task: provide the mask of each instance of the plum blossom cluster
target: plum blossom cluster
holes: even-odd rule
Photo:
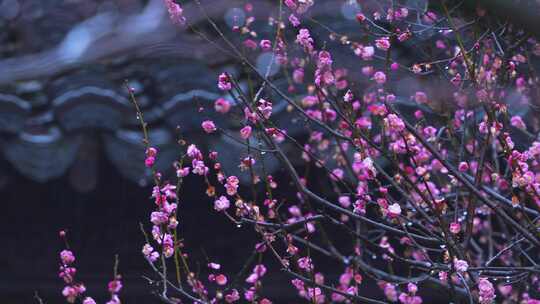
[[[85,296],[86,288],[84,284],[76,281],[75,277],[77,270],[74,265],[76,259],[74,254],[70,249],[65,249],[60,252],[60,267],[58,276],[63,280],[66,285],[62,290],[62,294],[68,303],[75,303],[79,302],[83,304],[96,304],[97,302],[91,297]],[[122,279],[120,275],[116,274],[117,270],[115,264],[115,277],[108,285],[108,290],[111,296],[110,300],[105,303],[107,304],[121,304],[119,294],[122,288]],[[65,230],[61,230],[59,234],[61,239],[64,241],[67,248],[67,234]]]
[[[529,107],[533,99],[535,78],[525,72],[538,52],[539,42],[522,32],[511,30],[515,35],[470,35],[469,26],[489,17],[480,6],[476,12],[477,19],[456,28],[456,8],[424,9],[410,7],[399,1],[392,5],[364,3],[355,20],[360,36],[355,33],[338,33],[325,26],[329,39],[313,34],[319,33],[305,12],[316,14],[318,2],[286,0],[277,20],[271,16],[267,24],[272,30],[259,36],[255,30],[257,22],[252,3],[243,8],[249,20],[242,31],[235,31],[244,41],[242,45],[252,52],[238,55],[237,59],[248,68],[253,51],[272,52],[288,80],[287,92],[283,92],[256,69],[250,72],[263,80],[254,100],[238,84],[242,81],[225,72],[218,75],[218,88],[228,95],[215,100],[214,110],[226,118],[242,120],[238,133],[225,134],[245,144],[248,155],[237,159],[243,174],[248,174],[253,193],[262,193],[262,198],[243,194],[239,176],[227,174],[222,168],[218,152],[213,150],[208,158],[213,166],[204,160],[203,153],[189,146],[187,155],[193,159],[191,172],[203,176],[208,186],[207,195],[213,197],[214,209],[236,224],[246,222],[253,224],[255,233],[261,238],[256,248],[259,253],[272,256],[293,276],[291,283],[301,298],[314,303],[361,301],[372,302],[361,294],[363,277],[375,278],[386,300],[401,303],[422,303],[422,282],[426,280],[449,292],[454,301],[475,297],[480,303],[493,303],[496,297],[495,281],[505,272],[507,283],[499,288],[500,296],[533,301],[531,294],[510,286],[539,281],[531,270],[536,264],[531,257],[519,271],[511,267],[524,264],[516,257],[527,253],[521,243],[540,245],[534,225],[540,198],[540,144],[534,139],[539,130],[515,111],[516,105]],[[267,149],[281,162],[289,183],[277,182],[270,176],[253,170],[264,154],[252,151],[254,142]],[[337,283],[327,283],[323,274],[314,270],[317,253],[341,262],[344,271]],[[433,79],[445,79],[451,88],[441,94],[427,85],[404,95],[397,84],[404,76],[428,84]],[[418,57],[403,60],[394,49],[408,47],[408,42],[436,28],[440,29],[438,37],[418,44]],[[326,224],[331,224],[348,232],[354,246],[335,245],[329,239]],[[302,119],[306,128],[299,138],[290,137],[284,116],[291,121]],[[344,62],[332,51],[340,47],[356,56],[357,62]],[[201,126],[205,133],[216,133],[220,121],[203,120]],[[254,302],[256,287],[245,288],[244,297]],[[227,280],[216,273],[209,280],[219,285]],[[255,285],[259,276],[255,270],[246,282]],[[275,106],[286,102],[287,114],[280,113]],[[309,220],[320,216],[326,219],[324,224]],[[285,252],[279,252],[278,239],[286,245]],[[503,51],[501,41],[516,47]],[[500,234],[486,235],[495,228],[505,232]],[[393,266],[410,270],[395,274]],[[238,298],[237,288],[226,299]],[[300,173],[306,167],[318,173]],[[298,231],[290,233],[287,227],[299,227]],[[218,185],[207,178],[215,174]],[[387,267],[376,266],[379,258]],[[179,177],[191,173],[184,168]],[[517,144],[519,136],[528,138]]]
[[[503,57],[497,47],[499,37],[470,42],[473,48],[469,50],[455,41],[463,41],[465,33],[452,30],[452,16],[441,16],[430,10],[421,18],[426,29],[438,20],[448,25],[444,39],[435,41],[434,46],[450,56],[447,61],[428,58],[422,63],[403,66],[390,54],[394,47],[411,39],[417,34],[409,27],[408,17],[417,12],[403,7],[384,12],[374,11],[372,17],[364,13],[357,15],[357,19],[367,32],[380,33],[371,40],[357,42],[345,36],[340,37],[362,61],[359,70],[372,87],[354,89],[346,79],[351,70],[335,69],[336,60],[328,49],[318,50],[316,38],[308,27],[295,28],[302,23],[300,15],[290,19],[300,52],[281,64],[289,65],[292,71],[292,87],[306,86],[308,95],[300,98],[298,112],[320,128],[308,135],[309,140],[299,149],[303,160],[325,170],[339,200],[325,205],[342,207],[340,220],[344,222],[370,215],[369,210],[376,210],[391,227],[408,225],[425,237],[439,235],[442,256],[435,257],[416,235],[410,235],[411,231],[401,231],[407,236],[396,239],[401,246],[408,246],[407,250],[397,252],[391,233],[380,237],[379,248],[386,250],[380,257],[390,261],[418,261],[424,263],[446,265],[437,272],[431,265],[426,271],[437,273],[442,286],[457,285],[465,293],[478,287],[478,300],[487,303],[494,301],[495,292],[490,281],[498,278],[492,271],[505,266],[509,274],[517,261],[510,255],[523,253],[509,239],[501,238],[489,244],[484,234],[492,228],[488,215],[506,221],[511,230],[534,244],[539,242],[523,217],[539,214],[534,210],[538,204],[538,143],[534,140],[539,128],[527,125],[523,116],[510,115],[512,104],[508,97],[510,91],[522,106],[531,104],[530,85],[536,81],[521,74],[533,58],[525,58],[520,52],[529,48],[537,49],[538,42],[525,36],[515,54]],[[432,120],[440,113],[439,95],[418,90],[409,97],[396,96],[392,81],[401,75],[400,70],[405,69],[420,78],[424,75],[437,75],[434,66],[445,64],[443,75],[455,87],[450,95],[451,104],[445,104],[448,122]],[[418,286],[414,285],[399,293],[397,284],[385,283],[384,289],[388,299],[405,303],[418,303],[423,300],[417,294]],[[495,257],[499,266],[488,266],[484,251],[468,254],[474,243],[490,247],[491,252],[506,249]],[[408,103],[414,105],[413,121],[405,117],[403,105]],[[307,176],[299,178],[299,197],[304,199]],[[527,281],[527,270],[513,276],[517,285]],[[529,139],[518,149],[515,134],[525,134]],[[301,205],[288,210],[294,219],[301,214]],[[310,270],[307,258],[300,258],[299,269]],[[315,301],[323,301],[324,291],[315,289]],[[295,278],[295,286],[302,294],[304,281]],[[501,295],[507,297],[513,294],[508,287],[501,287]],[[393,25],[392,29],[382,27],[377,20],[385,20]],[[266,123],[269,118],[257,118],[251,113],[251,121]],[[479,269],[487,270],[488,278],[478,279]],[[350,194],[350,183],[357,183],[353,200]],[[321,203],[321,197],[308,192],[309,198]],[[478,63],[471,63],[471,58],[481,52]],[[390,167],[380,168],[383,160],[393,163]],[[252,134],[255,125],[240,133]],[[484,195],[497,200],[496,205],[489,202]],[[306,224],[306,232],[313,233],[315,229]],[[378,58],[386,58],[383,66],[377,63]],[[514,215],[516,208],[524,208],[529,208]],[[364,266],[362,271],[370,273],[369,266]],[[344,92],[343,99],[337,98],[339,92]],[[464,189],[469,195],[457,195]],[[310,78],[307,73],[311,68],[314,72]],[[527,292],[517,296],[530,297]],[[429,232],[421,227],[416,224],[425,225]],[[294,54],[290,47],[286,53]],[[447,46],[456,43],[454,49]]]
[[[260,287],[261,283],[260,281],[267,271],[266,266],[259,264],[254,267],[252,272],[245,281],[252,286],[244,292],[244,299],[250,302],[258,301],[258,303],[263,303],[268,304],[273,303],[269,299],[265,298],[259,299],[259,295],[257,293],[257,289]]]
[[[496,296],[495,294],[495,290],[493,285],[489,280],[485,278],[480,278],[482,279],[479,279],[478,287],[479,291],[479,300],[480,304],[493,303],[494,300]]]
[[[156,210],[151,213],[150,218],[150,222],[153,224],[151,232],[154,241],[161,246],[161,251],[165,258],[169,258],[173,255],[175,243],[171,230],[174,230],[178,224],[176,213],[178,205],[177,204],[176,186],[166,183],[162,185],[155,185],[152,192],[152,197],[154,200]],[[159,253],[153,250],[152,246],[146,243],[143,247],[143,253],[148,260],[154,261],[159,257]],[[155,174],[159,177],[159,172]]]
[[[164,0],[168,12],[171,20],[176,24],[184,24],[186,20],[184,16],[183,15],[183,10],[181,6],[173,0]]]
[[[82,283],[78,283],[75,281],[75,277],[77,270],[73,265],[75,261],[75,257],[72,251],[65,249],[60,252],[60,260],[61,262],[58,276],[63,280],[66,285],[62,290],[62,294],[66,299],[67,303],[74,303],[78,298],[82,297],[86,290],[86,286]],[[65,232],[62,231],[60,234],[65,236]]]
[[[269,303],[274,295],[264,294],[263,276],[293,290],[305,303],[391,303],[418,304],[425,302],[538,303],[540,284],[538,266],[540,203],[540,112],[537,67],[540,57],[540,44],[531,31],[489,15],[482,6],[465,14],[449,0],[436,6],[412,7],[409,1],[359,1],[363,9],[344,21],[350,30],[339,30],[317,18],[327,10],[324,1],[284,0],[278,8],[262,18],[257,9],[270,12],[255,1],[244,6],[245,23],[225,33],[209,16],[207,22],[243,69],[238,77],[223,71],[217,78],[217,88],[223,95],[214,101],[211,119],[201,110],[199,136],[226,137],[241,147],[232,159],[210,144],[207,151],[188,138],[182,141],[180,158],[173,164],[178,182],[173,186],[156,167],[158,152],[146,139],[145,165],[152,171],[155,183],[152,193],[151,234],[141,251],[155,272],[162,301],[172,304],[177,296],[198,303]],[[233,279],[234,270],[210,261],[205,275],[190,270],[189,247],[181,241],[177,214],[183,178],[195,178],[207,187],[202,195],[208,202],[213,216],[221,217],[235,227],[251,227],[254,258],[241,271],[253,269],[245,280]],[[262,54],[270,54],[280,69],[272,78],[256,67],[256,58]],[[79,299],[84,290],[70,280],[67,294]],[[183,14],[181,9],[167,0],[167,7],[174,21]],[[63,277],[73,276],[69,254],[65,254]],[[368,288],[375,284],[380,287],[376,293]],[[234,127],[225,128],[228,119]]]

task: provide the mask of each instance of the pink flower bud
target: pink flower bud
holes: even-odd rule
[[[385,83],[387,79],[385,73],[381,71],[377,71],[374,75],[374,80],[375,80],[377,84],[381,85]]]
[[[512,116],[510,121],[512,126],[519,129],[524,130],[528,129],[527,128],[524,122],[520,116]]]
[[[145,166],[150,168],[151,167],[153,166],[155,162],[155,158],[151,156],[150,156],[145,159]]]
[[[219,270],[221,267],[221,265],[217,263],[212,263],[214,262],[210,263],[209,262],[208,267],[215,270]]]
[[[407,288],[409,293],[413,294],[414,295],[418,290],[418,288],[416,284],[412,283],[408,283]]]
[[[96,304],[95,299],[94,301],[91,297],[87,297],[83,300],[82,304]]]
[[[251,39],[246,39],[243,43],[244,46],[249,49],[254,50],[257,48],[257,43]]]
[[[224,91],[228,91],[232,89],[232,85],[230,81],[229,76],[225,73],[221,73],[218,78],[218,87],[219,89]]]
[[[264,39],[266,40],[261,40],[260,42],[260,46],[262,50],[267,51],[271,49],[272,48],[272,44],[270,40],[268,40]]]
[[[250,136],[252,132],[252,127],[250,126],[246,126],[240,130],[240,134],[241,138],[246,139],[248,139]]]
[[[469,266],[467,262],[464,260],[456,259],[454,262],[454,266],[456,270],[456,271],[461,272],[465,272],[467,271]]]
[[[227,113],[230,110],[231,106],[231,105],[229,101],[223,98],[220,98],[216,100],[214,104],[214,108],[216,112],[223,114]]]
[[[149,147],[146,151],[146,155],[149,157],[155,157],[157,154],[157,149],[153,147]]]
[[[214,209],[217,211],[223,211],[229,208],[230,206],[230,201],[224,196],[222,196],[214,202]]]
[[[201,125],[204,131],[209,134],[215,132],[217,129],[213,121],[207,120],[205,121],[203,121]]]
[[[217,284],[222,286],[227,284],[227,277],[225,275],[221,274],[220,274],[215,277],[215,280]]]
[[[382,37],[384,38],[377,39],[375,42],[376,47],[379,49],[386,51],[390,48],[391,45],[390,40],[388,37]]]
[[[388,215],[390,218],[394,218],[400,215],[401,213],[401,208],[398,203],[391,204],[393,205],[388,206]]]
[[[63,250],[60,254],[60,257],[63,264],[68,265],[74,262],[75,261],[75,257],[71,251],[67,250]]]
[[[361,23],[365,21],[366,19],[365,15],[361,13],[357,13],[356,16],[356,20]]]
[[[459,223],[457,222],[452,222],[450,225],[449,229],[451,233],[456,234],[458,234],[460,231],[461,227]]]
[[[460,162],[460,163],[458,167],[459,171],[462,172],[466,172],[469,168],[469,166],[467,162]]]

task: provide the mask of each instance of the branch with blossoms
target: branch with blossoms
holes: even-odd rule
[[[75,266],[75,255],[70,249],[67,239],[67,232],[63,229],[58,233],[65,245],[65,249],[60,252],[60,264],[58,276],[63,280],[66,285],[62,290],[62,294],[65,298],[67,303],[97,304],[93,297],[85,296],[86,290],[84,283],[76,280],[76,276],[77,270]],[[110,300],[105,303],[108,304],[121,304],[119,294],[123,286],[122,283],[122,277],[118,272],[118,267],[119,261],[118,256],[116,256],[113,274],[113,279],[108,283],[107,288],[110,294]],[[36,298],[39,303],[43,303],[43,300],[36,295]]]
[[[540,160],[538,82],[535,66],[540,57],[540,44],[530,33],[487,13],[482,6],[466,15],[461,9],[462,2],[443,1],[412,8],[407,1],[356,1],[362,5],[348,25],[356,30],[344,33],[309,14],[324,2],[284,0],[266,18],[251,16],[255,3],[247,3],[242,11],[246,19],[229,30],[206,14],[207,3],[195,2],[226,53],[233,55],[243,70],[238,74],[221,72],[216,83],[224,95],[215,101],[212,115],[201,109],[201,133],[214,138],[228,138],[241,147],[237,166],[228,166],[221,150],[212,146],[205,152],[187,135],[180,140],[182,155],[173,165],[177,182],[171,183],[154,167],[160,151],[150,143],[147,123],[130,88],[130,95],[143,131],[146,164],[155,180],[152,195],[155,210],[150,214],[151,231],[140,225],[146,240],[141,252],[155,275],[150,281],[157,297],[165,303],[180,303],[182,299],[198,303],[270,303],[280,295],[264,293],[268,274],[288,278],[276,282],[292,290],[307,303],[422,303],[429,293],[437,292],[442,299],[456,303],[491,303],[498,302],[539,303],[539,252]],[[244,267],[237,271],[209,260],[204,276],[191,270],[190,244],[182,242],[178,218],[182,208],[183,182],[187,178],[198,179],[206,185],[206,195],[214,201],[215,216],[222,216],[235,225],[251,225],[256,246],[247,252]],[[165,0],[172,21],[192,30],[210,43],[215,41],[196,29],[177,2]],[[260,70],[253,58],[263,53],[271,53],[271,65]],[[403,81],[414,79],[420,89],[403,89]],[[269,172],[269,162],[279,161],[279,173]],[[66,253],[65,268],[73,262]],[[70,288],[81,286],[69,280]],[[225,127],[232,120],[236,128]],[[270,73],[275,64],[278,72]]]

